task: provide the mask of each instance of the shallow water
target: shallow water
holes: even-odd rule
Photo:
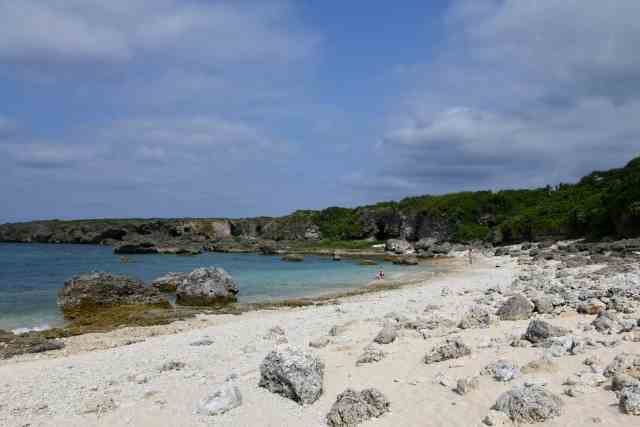
[[[225,268],[237,281],[240,287],[239,302],[252,302],[315,295],[364,286],[373,279],[379,267],[358,265],[356,261],[347,259],[337,262],[328,257],[306,256],[304,262],[284,262],[277,256],[265,256],[254,254],[205,253],[191,257],[160,255],[128,255],[129,263],[122,263],[119,256],[114,255],[110,247],[94,245],[42,244],[0,244],[0,329],[38,328],[58,325],[62,323],[61,315],[56,305],[56,293],[70,277],[81,272],[104,271],[133,276],[148,282],[168,272],[190,271],[198,267],[213,266]],[[397,277],[400,272],[417,272],[431,269],[429,264],[409,267],[383,263],[387,278]]]

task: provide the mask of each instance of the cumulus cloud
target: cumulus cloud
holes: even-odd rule
[[[633,50],[640,40],[640,28],[635,24],[640,16],[640,3],[630,0],[607,4],[593,0],[549,0],[533,2],[506,0],[483,2],[459,0],[452,4],[447,16],[448,39],[445,52],[433,63],[399,67],[410,72],[413,79],[412,91],[398,107],[387,132],[379,144],[381,156],[385,159],[380,175],[401,178],[420,185],[425,191],[448,191],[467,188],[528,186],[573,180],[590,170],[622,165],[631,157],[638,154],[640,124],[634,119],[640,111],[640,60]]]
[[[296,28],[290,19],[291,15],[286,3],[234,2],[230,1],[208,2],[193,0],[55,0],[48,1],[34,0],[0,0],[0,57],[4,63],[62,67],[80,64],[107,64],[116,65],[138,60],[164,61],[168,59],[199,65],[215,65],[221,62],[236,62],[287,61],[307,56],[317,42],[317,36]]]

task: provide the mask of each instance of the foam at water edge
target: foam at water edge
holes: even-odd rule
[[[45,323],[34,327],[22,327],[13,329],[10,331],[16,335],[23,334],[30,332],[34,332],[43,331],[51,328],[51,326],[50,325]]]

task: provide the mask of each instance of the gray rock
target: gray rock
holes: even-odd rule
[[[240,391],[236,384],[230,380],[222,384],[215,386],[204,399],[198,402],[196,410],[198,414],[212,416],[219,415],[229,411],[242,405],[242,396]]]
[[[316,356],[291,347],[285,349],[270,352],[263,361],[260,367],[261,376],[259,386],[288,398],[300,404],[312,404],[321,396],[323,391],[324,363]]]
[[[554,309],[554,305],[553,303],[554,299],[548,296],[539,296],[531,300],[534,305],[534,311],[541,314],[548,314],[553,313]]]
[[[611,389],[614,391],[620,391],[626,387],[636,385],[640,386],[640,380],[623,373],[618,373],[613,376],[611,382]]]
[[[458,338],[451,338],[453,339],[448,339],[432,348],[429,353],[426,354],[424,358],[424,363],[427,364],[435,363],[447,360],[455,359],[470,355],[472,350]]]
[[[198,268],[187,275],[179,285],[176,292],[176,303],[182,305],[203,306],[223,304],[236,301],[236,296],[239,291],[238,286],[234,279],[222,268]]]
[[[380,349],[372,347],[367,347],[363,353],[359,356],[356,362],[356,366],[360,366],[360,365],[378,362],[386,357],[386,353]]]
[[[337,399],[326,417],[328,427],[348,427],[355,426],[369,419],[379,417],[390,410],[390,402],[381,392],[372,388],[363,390],[360,392],[352,389],[348,389],[338,395]]]
[[[215,343],[214,342],[212,339],[207,338],[203,338],[203,339],[198,340],[191,343],[190,342],[190,346],[209,346]]]
[[[525,320],[530,318],[533,312],[534,306],[527,298],[520,294],[516,294],[508,299],[498,310],[497,313],[501,320]]]
[[[604,374],[607,377],[612,377],[618,374],[624,374],[636,379],[640,379],[640,354],[628,353],[622,353],[617,356],[614,359],[605,369]]]
[[[458,379],[456,386],[454,390],[457,394],[464,395],[470,393],[470,392],[478,390],[480,385],[478,376],[473,376],[469,377]]]
[[[563,402],[559,397],[542,387],[536,386],[525,387],[519,386],[512,389],[499,396],[493,408],[508,415],[514,421],[520,423],[532,423],[543,422],[556,417],[560,415]]]
[[[321,337],[316,339],[309,342],[309,347],[320,349],[318,348],[323,348],[330,344],[331,342],[330,338],[326,337]]]
[[[18,355],[32,353],[40,353],[48,351],[61,349],[66,346],[62,341],[44,338],[36,333],[31,333],[16,335],[11,332],[0,330],[0,359],[8,359]]]
[[[487,328],[494,324],[498,322],[498,318],[488,309],[484,307],[478,305],[471,307],[469,311],[464,315],[458,325],[459,328],[464,329],[483,328]]]
[[[188,273],[170,272],[158,278],[154,279],[151,283],[152,287],[157,288],[160,292],[171,293],[176,292],[179,283],[187,277]]]
[[[514,363],[508,360],[501,359],[493,363],[487,367],[485,367],[485,370],[490,371],[494,379],[500,382],[507,382],[512,380],[520,376],[521,374],[519,367]]]
[[[385,244],[385,250],[388,252],[392,252],[398,254],[403,254],[408,253],[413,251],[413,248],[411,244],[405,240],[397,239],[388,239]]]
[[[619,318],[614,313],[607,311],[601,311],[591,324],[597,331],[602,333],[609,332],[613,332],[617,333],[622,327]]]
[[[557,337],[566,335],[570,332],[563,328],[554,326],[547,322],[540,320],[531,320],[523,337],[523,339],[535,344],[541,342],[551,337]]]
[[[388,344],[392,342],[397,338],[398,334],[397,328],[391,325],[385,325],[382,329],[374,339],[374,342],[381,344]]]
[[[606,310],[606,304],[599,300],[595,299],[590,299],[592,300],[578,304],[576,309],[578,313],[582,314],[595,315],[600,313]]]
[[[511,420],[508,415],[502,412],[494,410],[490,410],[483,420],[483,424],[488,426],[499,427],[510,427],[515,426]]]
[[[620,407],[624,413],[631,415],[640,416],[640,385],[632,385],[624,388],[620,393],[620,397],[619,401]]]
[[[96,308],[120,305],[169,305],[168,301],[157,289],[146,287],[142,281],[125,276],[116,275],[104,272],[95,272],[77,275],[66,281],[63,288],[58,291],[57,302],[66,317],[73,318],[87,310],[94,312]]]
[[[168,361],[163,364],[160,368],[160,372],[177,371],[181,370],[186,367],[186,363],[179,361]]]
[[[402,265],[409,266],[418,265],[419,261],[416,257],[412,256],[404,256],[396,258],[392,261],[392,263],[398,265]]]

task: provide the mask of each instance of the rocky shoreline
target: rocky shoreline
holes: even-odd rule
[[[106,333],[64,338],[65,348],[42,354],[17,356],[0,364],[0,398],[0,423],[17,426],[17,420],[35,425],[149,425],[187,423],[191,425],[219,425],[340,426],[373,423],[378,426],[407,426],[425,423],[450,426],[539,424],[552,426],[631,425],[640,413],[640,261],[633,242],[626,241],[597,246],[576,242],[558,242],[545,247],[526,244],[500,249],[494,257],[477,254],[473,265],[468,265],[465,252],[452,259],[455,269],[420,285],[336,299],[330,304],[271,311],[252,311],[239,316],[198,316],[190,320],[147,328],[126,328]],[[85,352],[100,341],[107,345],[104,352]],[[157,336],[163,328],[176,334]]]

